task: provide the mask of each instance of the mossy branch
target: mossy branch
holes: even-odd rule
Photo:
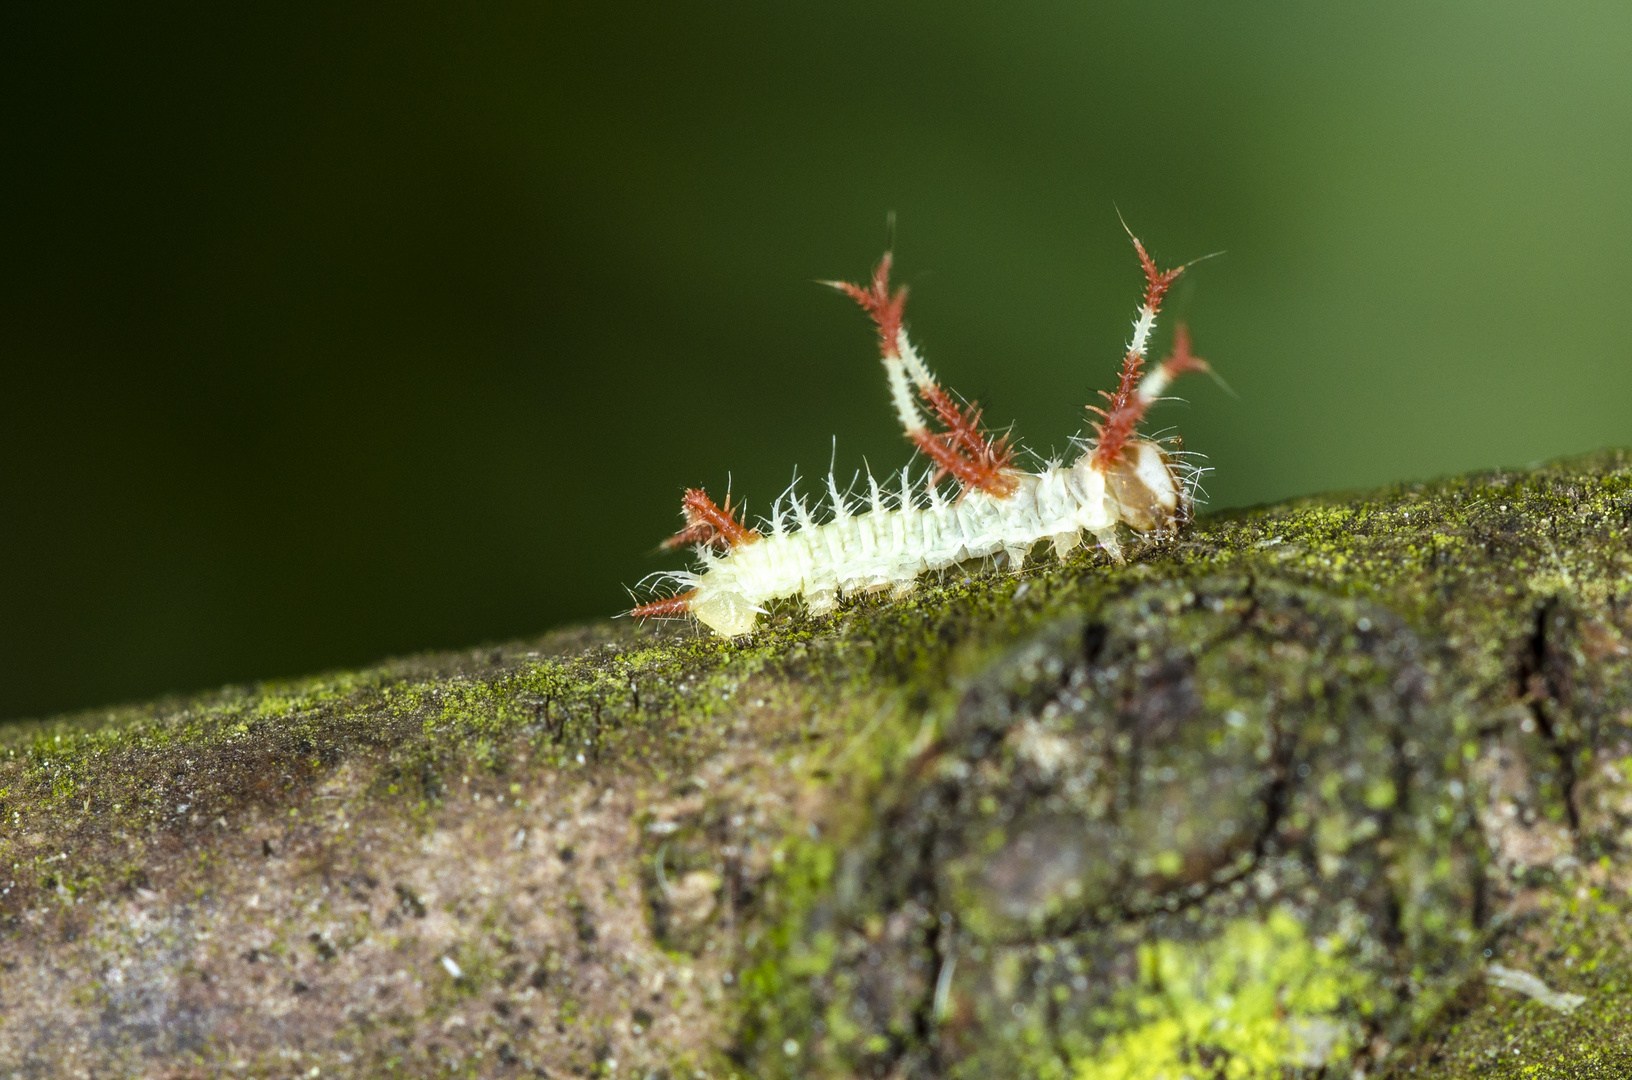
[[[240,1075],[1029,1076],[1287,1075],[1542,1076],[1623,1075],[1632,1057],[1632,923],[1632,454],[1609,452],[1556,464],[1210,516],[1180,539],[1143,545],[1123,568],[1087,552],[1017,574],[971,568],[898,601],[858,600],[826,620],[783,609],[745,643],[621,623],[576,629],[526,643],[15,726],[0,735],[0,1063],[28,1075]]]

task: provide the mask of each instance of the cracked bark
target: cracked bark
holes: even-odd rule
[[[0,742],[0,1075],[514,1075],[1143,1076],[1125,1051],[1169,1021],[1175,1061],[1198,1076],[1621,1076],[1632,1061],[1628,897],[1632,871],[1632,457],[1612,452],[1558,464],[1205,517],[1179,541],[1144,545],[1127,568],[1081,552],[1065,563],[949,576],[904,602],[860,601],[821,621],[783,609],[748,643],[609,623],[527,643],[12,727]],[[1329,992],[1318,1007],[1283,986],[1256,1049],[1219,1028],[1182,1029],[1183,1008],[1241,1028],[1254,1017],[1218,1009],[1217,972],[1262,962],[1271,927],[1288,988],[1314,963]],[[1567,1016],[1481,980],[1488,959],[1588,998]],[[1275,1026],[1318,1034],[1327,1056],[1274,1039]]]

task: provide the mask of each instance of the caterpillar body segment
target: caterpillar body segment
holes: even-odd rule
[[[777,500],[763,530],[749,529],[699,489],[685,492],[685,527],[664,546],[696,545],[697,569],[664,576],[685,591],[638,606],[628,614],[640,617],[691,617],[730,638],[749,633],[768,602],[800,596],[814,615],[832,611],[840,596],[889,590],[902,595],[924,574],[969,560],[1001,556],[1016,568],[1042,540],[1062,557],[1087,535],[1119,561],[1118,525],[1140,534],[1170,533],[1190,520],[1196,469],[1137,431],[1146,412],[1180,373],[1211,370],[1190,352],[1189,335],[1179,327],[1172,355],[1146,374],[1145,353],[1164,294],[1185,267],[1162,272],[1134,237],[1147,285],[1115,393],[1104,394],[1106,407],[1093,407],[1095,436],[1073,463],[1050,462],[1036,473],[1017,468],[1008,439],[984,432],[976,403],[959,404],[935,379],[907,338],[902,322],[906,289],[889,290],[890,254],[883,256],[868,287],[830,283],[859,302],[875,322],[893,405],[907,437],[931,463],[916,485],[909,469],[901,472],[898,490],[887,494],[869,474],[869,505],[859,513],[829,474],[830,516],[819,524],[792,490]],[[960,489],[951,499],[938,486],[949,475]],[[943,430],[931,429],[926,411]]]

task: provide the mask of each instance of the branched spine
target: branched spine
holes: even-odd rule
[[[938,467],[932,484],[951,474],[965,490],[979,490],[1000,498],[1013,494],[1017,483],[1012,465],[1014,452],[1006,436],[992,436],[980,428],[981,410],[976,402],[959,405],[931,374],[908,339],[903,323],[907,286],[890,289],[889,274],[893,261],[893,253],[884,253],[867,287],[841,281],[825,282],[858,302],[877,326],[881,354],[898,416],[908,437]],[[930,432],[910,394],[909,381],[946,430]]]
[[[1145,292],[1134,326],[1134,332],[1122,364],[1117,390],[1113,393],[1100,392],[1108,403],[1107,409],[1089,405],[1089,411],[1100,416],[1102,421],[1092,422],[1097,436],[1093,457],[1094,465],[1103,472],[1121,458],[1124,449],[1134,437],[1151,401],[1138,393],[1148,342],[1167,291],[1184,270],[1184,266],[1161,272],[1140,241],[1129,232],[1146,278]]]
[[[759,533],[741,523],[732,509],[729,494],[722,509],[701,489],[687,489],[682,500],[682,510],[686,523],[685,527],[661,544],[664,550],[700,545],[726,550],[758,540]]]

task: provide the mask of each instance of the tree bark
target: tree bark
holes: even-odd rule
[[[523,643],[14,726],[0,736],[0,1076],[803,1076],[1148,1078],[1626,1076],[1632,1064],[1632,453],[1608,452],[1562,463],[1212,515],[1178,538],[1137,545],[1127,566],[1090,551],[1020,570],[972,567],[926,583],[908,600],[856,599],[822,620],[789,605],[735,644],[688,627],[597,624]]]

